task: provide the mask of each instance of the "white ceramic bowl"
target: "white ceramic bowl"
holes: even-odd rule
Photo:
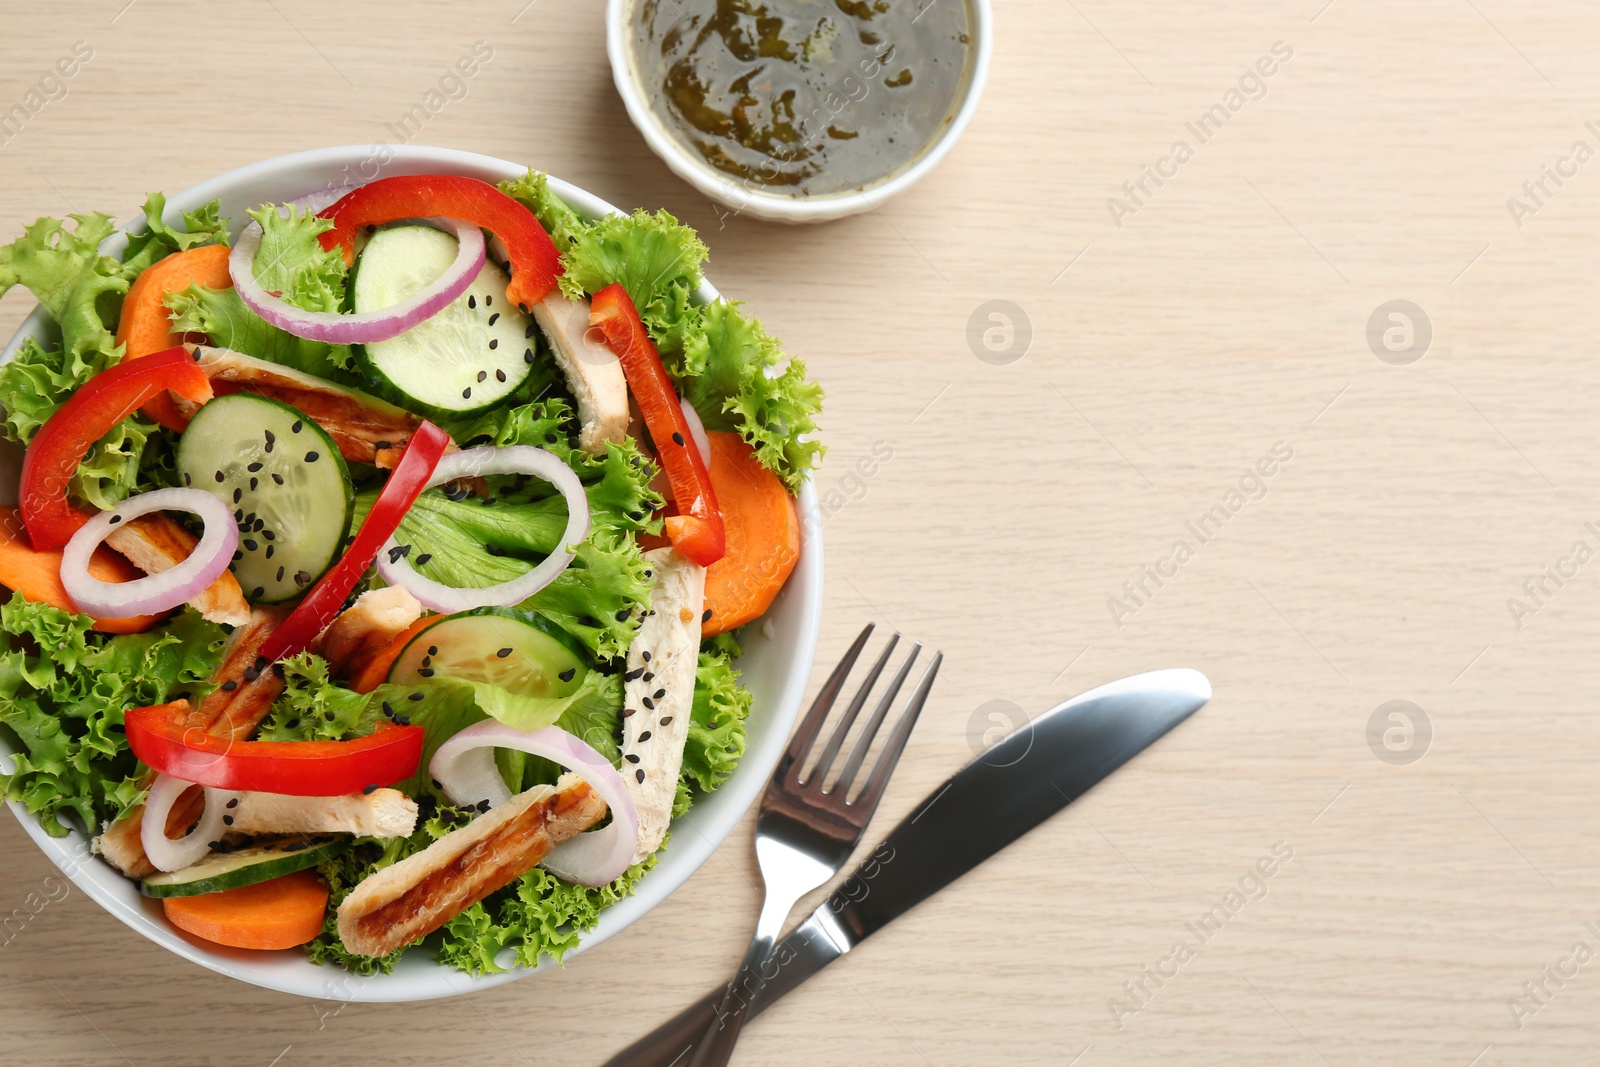
[[[815,652],[822,600],[822,557],[816,496],[809,482],[799,496],[803,545],[798,567],[762,622],[750,626],[739,666],[754,697],[745,757],[731,778],[674,825],[670,843],[632,896],[604,910],[596,929],[583,938],[577,952],[619,933],[678,889],[711,855],[759,795],[786,742],[803,697]],[[476,978],[434,963],[424,950],[414,950],[388,975],[362,979],[339,968],[314,966],[299,950],[260,952],[228,949],[182,935],[165,922],[159,902],[140,896],[136,885],[89,852],[82,834],[52,839],[18,803],[10,807],[38,846],[80,889],[139,934],[196,963],[251,984],[303,996],[358,1002],[418,1001],[489,988],[536,973],[519,967],[501,974]],[[217,197],[237,228],[246,208],[291,199],[348,183],[397,175],[446,172],[496,181],[524,173],[526,167],[493,157],[445,149],[406,146],[395,149],[353,146],[317,150],[265,160],[218,176],[168,199],[168,220]],[[552,188],[580,212],[594,216],[616,211],[611,204],[553,177]],[[27,336],[43,339],[54,330],[42,310],[35,310],[8,344],[0,361],[8,360]],[[14,450],[0,465],[0,483],[14,500],[17,465]],[[117,233],[101,251],[120,256],[126,236]],[[0,738],[0,765],[8,769],[12,746]],[[717,291],[707,282],[697,294],[702,301],[717,299]]]
[[[992,49],[992,12],[989,0],[964,0],[971,14],[971,66],[964,87],[944,128],[908,167],[862,190],[823,195],[786,195],[736,178],[710,165],[665,128],[650,105],[650,93],[636,67],[631,41],[632,15],[641,0],[609,0],[607,8],[607,49],[615,83],[631,119],[653,151],[678,175],[701,193],[744,214],[771,222],[804,223],[828,221],[869,210],[907,189],[931,172],[955,145],[976,110],[986,82]]]

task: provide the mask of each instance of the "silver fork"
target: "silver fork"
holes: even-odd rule
[[[849,798],[850,789],[922,646],[916,642],[863,726],[835,781],[827,778],[849,732],[886,667],[901,635],[894,634],[854,695],[808,774],[801,775],[826,719],[875,627],[868,623],[825,683],[777,766],[762,799],[756,830],[756,852],[766,891],[754,938],[703,1039],[698,1043],[691,1067],[721,1067],[728,1062],[745,1020],[748,995],[763,984],[762,972],[787,916],[802,896],[825,883],[841,869],[860,841],[922,709],[942,661],[939,652],[918,683],[855,798]]]

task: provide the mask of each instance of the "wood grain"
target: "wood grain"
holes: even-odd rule
[[[718,285],[750,306],[827,385],[829,458],[817,482],[844,502],[827,520],[827,612],[820,662],[832,662],[865,619],[879,619],[945,650],[948,666],[882,810],[885,826],[970,755],[969,729],[997,699],[1034,712],[1093,684],[1160,665],[1201,667],[1217,690],[1211,706],[1077,805],[899,923],[750,1027],[740,1064],[1577,1064],[1594,1062],[1600,962],[1557,985],[1544,978],[1581,941],[1600,951],[1595,796],[1600,564],[1585,565],[1518,626],[1506,603],[1600,524],[1597,466],[1600,162],[1588,162],[1517,223],[1506,203],[1581,140],[1599,149],[1593,4],[1353,0],[1001,2],[990,90],[964,141],[933,176],[877,213],[805,230],[722,217],[648,153],[610,87],[598,3],[504,0],[476,4],[101,1],[0,6],[0,111],[81,40],[95,56],[0,153],[0,234],[42,215],[97,208],[127,216],[143,196],[283,151],[376,140],[478,40],[494,57],[416,139],[531,162],[624,205],[665,206],[704,232]],[[241,986],[147,945],[73,890],[0,947],[0,1059],[27,1064],[389,1063],[573,1064],[598,1061],[720,978],[739,954],[758,900],[748,820],[695,879],[633,929],[554,974],[480,995],[414,1006],[322,1006]],[[1293,57],[1119,227],[1106,207],[1281,40]],[[1280,441],[1293,458],[1119,625],[1108,605]],[[1110,1002],[1145,974],[1280,841],[1294,852],[1249,902],[1118,1025]],[[1405,767],[1378,760],[1367,739],[1374,710],[1396,698],[1421,706],[1433,728],[1426,757]],[[1394,367],[1368,347],[1368,317],[1397,298],[1424,308],[1434,336],[1420,361]],[[1032,325],[1026,354],[1001,366],[975,357],[968,322],[986,300],[1012,301]],[[0,913],[19,907],[53,870],[9,820],[0,823]],[[1507,1002],[1533,980],[1551,994],[1519,1021]],[[17,292],[0,301],[0,336],[19,323],[31,300]],[[879,442],[893,454],[868,478],[853,469]]]

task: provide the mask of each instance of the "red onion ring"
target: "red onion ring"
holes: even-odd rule
[[[555,726],[529,732],[519,731],[494,720],[486,720],[458,732],[439,747],[429,764],[429,772],[453,802],[466,807],[488,799],[492,808],[512,798],[494,766],[494,748],[514,749],[548,759],[578,774],[608,804],[613,818],[605,827],[579,835],[556,846],[541,865],[563,881],[594,887],[610,884],[630,867],[638,840],[638,814],[620,773],[600,753],[579,738]]]
[[[141,841],[146,856],[157,869],[164,872],[181,870],[196,863],[212,850],[212,845],[222,837],[227,804],[238,795],[229,791],[206,788],[204,808],[197,826],[182,838],[167,838],[166,829],[170,809],[194,783],[161,774],[152,785],[147,796],[141,824]]]
[[[447,455],[439,462],[425,489],[458,479],[499,475],[526,474],[548,481],[564,496],[569,509],[569,518],[560,543],[547,558],[516,579],[485,588],[460,588],[445,585],[416,573],[394,535],[378,550],[377,569],[387,584],[405,586],[424,606],[448,615],[487,606],[510,606],[520,603],[544,588],[572,563],[573,552],[589,533],[590,515],[586,494],[575,472],[551,452],[531,446],[517,445],[504,447],[482,446]]]
[[[698,412],[687,398],[681,398],[680,402],[684,417],[693,439],[701,455],[703,464],[709,469],[711,461],[711,450],[708,436]]]
[[[347,314],[332,312],[311,312],[300,309],[267,292],[255,278],[253,264],[263,234],[259,223],[252,222],[240,235],[229,257],[229,274],[242,301],[262,319],[294,335],[335,344],[373,343],[389,340],[432,317],[464,292],[482,269],[487,254],[481,229],[458,220],[431,220],[458,238],[458,256],[446,271],[410,299],[376,311]]]
[[[169,488],[130,497],[112,510],[98,513],[73,535],[64,550],[61,566],[62,586],[79,610],[94,617],[115,618],[155,614],[170,610],[196,597],[227,570],[239,538],[233,514],[222,500],[206,491],[189,488]],[[172,568],[126,583],[106,583],[92,576],[88,568],[94,551],[119,523],[153,512],[167,510],[185,511],[199,516],[204,522],[204,535],[187,558]]]

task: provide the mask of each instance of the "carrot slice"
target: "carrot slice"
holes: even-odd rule
[[[22,595],[27,600],[46,603],[70,612],[78,612],[60,580],[63,550],[39,551],[30,546],[19,512],[13,507],[0,507],[0,585]],[[143,573],[122,557],[101,545],[91,558],[89,570],[94,577],[107,582],[124,582],[143,577]],[[93,629],[109,633],[131,633],[145,631],[160,621],[163,616],[150,615],[119,619],[95,619]]]
[[[228,268],[229,247],[223,245],[206,245],[178,252],[163,258],[141,272],[124,298],[116,339],[117,343],[126,345],[124,359],[138,358],[184,343],[184,335],[172,333],[169,313],[164,303],[165,296],[194,284],[215,289],[230,288],[232,283]],[[142,411],[168,429],[181,431],[188,423],[167,393],[163,393],[145,405]]]
[[[730,630],[762,615],[790,576],[800,554],[800,531],[793,501],[782,481],[755,458],[752,448],[736,433],[708,432],[712,455],[708,470],[726,528],[726,554],[707,568],[705,587],[706,608],[711,612],[701,631],[705,637]]]
[[[321,933],[330,892],[312,871],[301,871],[278,878],[216,893],[162,899],[166,917],[174,926],[204,940],[231,947],[264,950],[287,949],[307,943]]]
[[[412,638],[433,624],[442,620],[446,616],[434,614],[422,617],[394,638],[390,645],[376,654],[351,676],[351,688],[358,693],[368,693],[384,682],[395,660]]]

